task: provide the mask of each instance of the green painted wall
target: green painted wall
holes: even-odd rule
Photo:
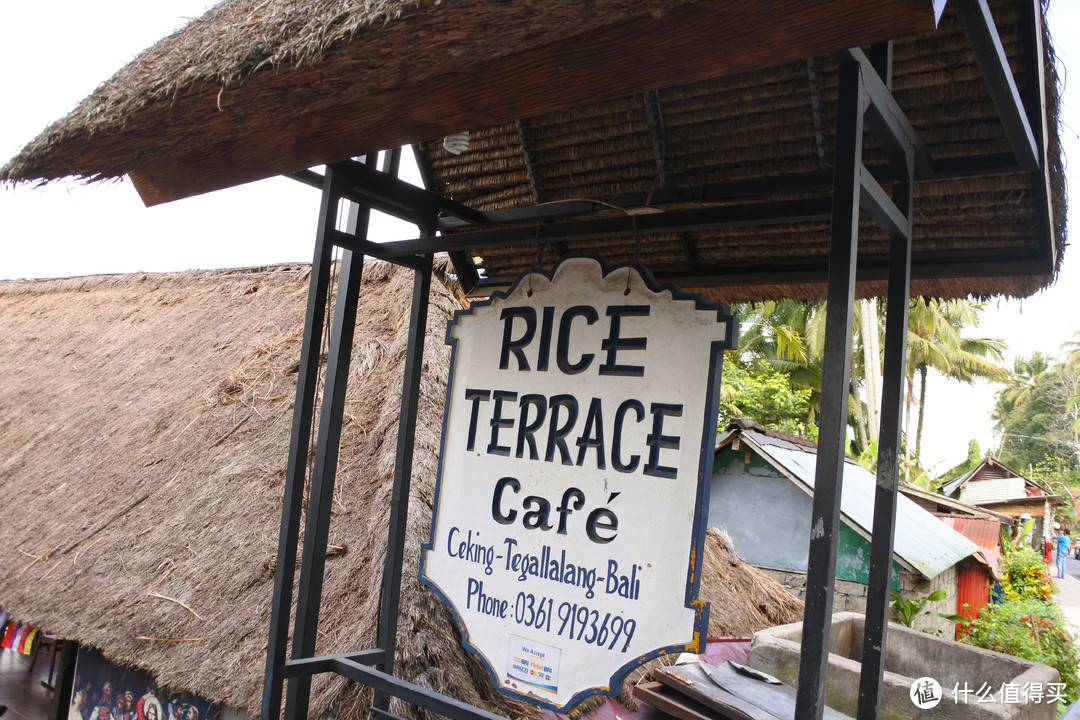
[[[869,568],[871,552],[870,542],[857,532],[842,521],[838,541],[836,578],[856,582],[866,585],[869,581]],[[901,587],[899,574],[904,568],[894,560],[892,569],[891,582],[891,589],[899,591]]]

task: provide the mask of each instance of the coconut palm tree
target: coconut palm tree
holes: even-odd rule
[[[1013,365],[1013,369],[1004,381],[1005,387],[997,393],[995,405],[992,416],[998,426],[1002,426],[1008,417],[1019,404],[1029,397],[1039,377],[1049,370],[1051,366],[1051,358],[1040,351],[1035,351],[1028,357],[1015,357]]]
[[[910,423],[912,407],[915,403],[914,390],[914,376],[919,376],[918,421],[914,446],[914,456],[917,462],[920,455],[928,370],[932,368],[948,378],[971,384],[977,379],[987,379],[1003,382],[1009,375],[1001,365],[1007,345],[1000,339],[966,337],[964,333],[967,329],[976,327],[985,304],[968,300],[948,300],[918,298],[913,300],[909,309],[908,338],[906,369],[908,391],[905,403],[906,422]],[[910,444],[904,457],[910,455]]]
[[[745,368],[757,361],[764,361],[778,371],[787,375],[793,389],[811,389],[809,421],[813,421],[820,406],[821,362],[824,344],[824,302],[809,303],[790,300],[743,304],[735,307],[735,314],[740,318],[740,331],[739,346],[733,359]]]
[[[1067,369],[1075,371],[1080,363],[1080,331],[1075,331],[1072,339],[1062,344],[1061,351],[1069,353],[1065,359]],[[1071,414],[1074,419],[1071,425],[1075,436],[1080,438],[1080,387],[1070,397],[1067,404],[1066,411]]]
[[[949,378],[969,383],[980,377],[1003,381],[1008,375],[1000,365],[1005,345],[1001,340],[967,337],[964,332],[977,326],[984,304],[965,300],[943,300],[919,298],[912,301],[909,311],[905,414],[910,423],[913,407],[918,409],[918,425],[913,446],[916,459],[921,448],[922,419],[926,400],[926,377],[931,367]],[[739,348],[734,360],[746,367],[759,360],[788,375],[792,388],[811,390],[809,421],[813,421],[820,407],[820,399],[826,306],[824,301],[804,302],[787,300],[739,305],[734,309],[742,324]],[[851,378],[849,389],[849,425],[856,431],[855,451],[861,451],[876,440],[880,414],[882,348],[879,339],[885,321],[882,304],[874,300],[862,300],[857,303],[853,331]],[[919,379],[918,401],[915,392],[915,377]]]
[[[805,302],[787,300],[775,302],[750,303],[736,306],[735,313],[740,319],[740,339],[735,361],[746,367],[760,360],[787,376],[793,390],[809,390],[808,417],[804,420],[809,423],[815,422],[821,404],[820,396],[825,340],[825,319],[826,305],[824,301]],[[849,396],[849,424],[857,433],[856,451],[860,451],[877,435],[867,436],[868,423],[862,398],[864,360],[860,335],[856,334],[856,343],[853,347],[852,368]],[[873,325],[879,324],[874,304]]]

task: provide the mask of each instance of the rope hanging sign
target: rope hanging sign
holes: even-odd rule
[[[506,292],[458,313],[448,326],[447,341],[453,349],[431,539],[423,548],[420,580],[437,592],[456,617],[467,649],[479,657],[503,693],[561,711],[593,693],[618,693],[620,679],[633,667],[661,654],[702,648],[707,630],[708,605],[698,599],[723,350],[734,348],[738,328],[726,308],[654,283],[646,271],[633,264],[611,268],[591,256],[560,260],[553,270],[526,273]]]

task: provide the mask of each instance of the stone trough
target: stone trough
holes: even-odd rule
[[[881,701],[881,720],[921,719],[995,719],[1054,720],[1057,707],[1056,702],[1033,702],[1029,694],[1041,691],[1044,697],[1059,678],[1059,671],[1046,665],[962,644],[954,640],[891,624],[887,630],[884,682]],[[842,713],[856,717],[863,637],[863,615],[856,613],[836,613],[832,620],[826,704]],[[802,622],[762,630],[754,635],[748,664],[797,687],[802,631]],[[912,685],[921,678],[933,678],[941,687],[941,700],[934,708],[920,709],[912,699]]]

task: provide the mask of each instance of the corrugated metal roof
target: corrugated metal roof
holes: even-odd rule
[[[947,496],[952,496],[955,491],[964,483],[966,479],[972,475],[975,469],[946,482],[941,485],[940,489],[943,494]]]
[[[894,554],[925,577],[931,579],[979,550],[979,546],[929,513],[901,493],[897,499],[897,520],[894,542]],[[842,516],[869,536],[872,530],[876,476],[857,464],[850,460],[845,463],[841,504]],[[742,436],[759,449],[761,453],[786,470],[796,479],[810,489],[814,488],[816,453],[814,449],[796,445],[750,430],[742,430]]]
[[[942,484],[940,489],[943,494],[951,496],[960,488],[964,486],[969,480],[985,480],[1001,478],[1014,477],[1023,479],[1026,484],[1032,485],[1031,480],[1025,477],[1020,473],[992,458],[988,457],[981,461],[978,465],[967,472]]]
[[[964,502],[958,499],[923,489],[906,482],[900,482],[899,491],[907,496],[930,513],[940,517],[947,515],[955,515],[959,517],[972,517],[989,520],[1008,525],[1012,525],[1014,520],[1011,516],[993,511],[983,507]]]
[[[975,518],[955,517],[943,517],[939,519],[950,527],[974,542],[985,550],[996,551],[1000,550],[1001,523],[993,520]]]
[[[976,543],[981,549],[984,557],[992,568],[996,568],[1000,554],[1000,540],[1002,523],[988,519],[957,517],[939,517],[941,521],[970,540]]]

